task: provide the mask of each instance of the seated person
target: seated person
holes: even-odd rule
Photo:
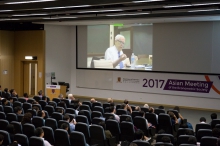
[[[59,109],[58,108],[56,112],[61,113],[63,116],[64,112],[64,109],[60,108]]]
[[[196,145],[197,143],[197,139],[194,137],[189,137],[188,142],[188,144],[192,144]]]
[[[89,101],[92,103],[98,102],[94,99],[96,98],[93,98]]]
[[[58,98],[60,99],[64,99],[64,98],[63,94],[59,94]]]
[[[200,123],[206,123],[206,118],[205,117],[201,117],[200,119]]]
[[[141,111],[139,112],[141,117],[145,118],[145,112],[143,111]],[[148,127],[154,127],[154,128],[156,127],[152,126],[152,124],[148,122],[147,118],[146,120],[146,124],[147,122]]]
[[[38,95],[41,99],[44,94],[42,90],[38,91]]]
[[[71,132],[75,130],[75,128],[76,122],[74,118],[71,122],[70,119],[69,114],[68,116],[67,114],[63,116],[63,120],[68,122],[69,124],[70,130]]]
[[[39,107],[37,106],[32,106],[32,109],[36,111],[37,114],[39,110]]]
[[[162,140],[163,143],[171,143],[171,141],[170,137],[166,136],[163,136],[161,140]]]
[[[31,124],[32,122],[31,123],[32,119],[32,114],[30,113],[25,113],[23,118],[22,119],[21,124],[23,125],[27,123]]]
[[[37,116],[41,117],[43,120],[45,124],[45,119],[44,119],[46,115],[45,112],[46,111],[40,110],[37,112]]]
[[[149,108],[149,113],[152,113],[156,115],[157,121],[158,119],[158,115],[154,113],[154,108],[152,107]]]
[[[42,96],[42,100],[44,100],[47,104],[47,97],[46,96]]]
[[[115,107],[114,106],[110,106],[109,108],[109,112],[112,114],[114,114],[115,118],[119,123],[120,121],[120,117],[114,113],[116,113]]]
[[[9,134],[11,141],[14,141],[14,136],[16,133],[15,134],[15,129],[13,124],[9,124],[8,126],[7,124],[6,130]]]
[[[19,106],[18,106],[14,108],[14,111],[16,115],[21,115],[22,111],[22,108]]]
[[[73,94],[68,94],[68,99],[71,105],[71,101],[76,99],[74,98]]]
[[[2,102],[2,106],[5,107],[3,106],[8,106],[8,100],[5,98],[1,100]]]
[[[121,109],[122,109],[126,110],[129,115],[133,114],[132,113],[132,108],[127,104],[123,104],[125,103],[121,104]]]
[[[63,101],[62,101],[59,103],[58,104],[59,107],[63,107],[65,110],[67,108],[66,103]]]
[[[99,125],[102,126],[105,133],[105,136],[107,139],[112,138],[112,135],[110,131],[108,130],[106,130],[106,126],[104,121],[99,122]]]
[[[39,128],[36,128],[34,133],[35,133],[36,136],[42,138],[43,142],[44,141],[44,145],[47,146],[51,146],[51,145],[46,139],[45,141],[43,137],[44,137],[44,132],[42,128],[41,127],[37,127]]]
[[[127,121],[125,122],[131,122],[132,124],[132,120],[131,117],[127,117],[125,120]],[[134,131],[137,131],[138,130],[136,126],[134,124]]]
[[[212,136],[218,138],[220,138],[220,129],[218,128],[214,128],[212,131]]]
[[[135,140],[138,140],[143,141],[144,140],[145,141],[149,139],[145,136],[143,131],[139,129],[135,131],[135,135],[133,136],[135,136]]]
[[[13,98],[11,97],[9,97],[9,105],[13,107]]]
[[[113,99],[112,98],[108,98],[107,101],[107,103],[114,103]]]
[[[28,100],[28,95],[29,94],[25,93],[23,95],[26,100]]]
[[[136,106],[135,109],[135,111],[139,111],[140,113],[141,109],[139,106]]]
[[[164,106],[163,107],[162,105],[157,108],[159,109],[165,109]]]
[[[173,112],[170,112],[168,113],[171,119],[172,125],[178,124],[178,120]]]
[[[216,113],[212,113],[211,116],[211,122],[208,124],[212,125],[212,121],[215,119],[217,119],[217,114]]]
[[[174,110],[178,111],[179,118],[178,119],[178,123],[180,124],[182,120],[183,122],[184,118],[183,117],[180,113],[180,109],[177,105],[176,107],[175,105]]]
[[[11,96],[12,97],[17,97],[18,99],[18,95],[15,90],[16,89],[12,89],[10,90]]]
[[[16,141],[12,142],[9,146],[22,146],[16,142],[18,141]]]
[[[149,109],[149,105],[148,104],[144,104],[143,108],[144,107]]]

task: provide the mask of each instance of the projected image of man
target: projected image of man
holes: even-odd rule
[[[120,69],[124,68],[126,64],[125,63],[125,59],[128,57],[123,53],[122,49],[124,48],[125,42],[125,37],[122,35],[119,34],[115,36],[115,45],[107,49],[105,53],[105,60],[111,60],[113,63],[113,67],[119,69]]]

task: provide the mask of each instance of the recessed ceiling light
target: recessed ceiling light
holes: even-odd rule
[[[92,5],[79,5],[77,6],[70,6],[58,7],[54,7],[42,8],[45,9],[58,9],[71,8],[84,7],[88,7]]]
[[[152,2],[163,1],[165,0],[143,0],[139,1],[133,1],[133,3],[139,3],[148,2]]]
[[[118,14],[106,15],[107,16],[120,16],[133,15],[141,15],[150,14],[148,13],[131,13],[129,14]]]
[[[14,15],[11,15],[16,17],[29,16],[36,16],[47,15],[49,14],[18,14]]]
[[[0,10],[0,12],[9,12],[14,10]]]
[[[0,21],[4,21],[15,20],[21,20],[19,19],[15,19],[13,18],[9,19],[11,18],[7,18],[5,19],[0,19]]]
[[[57,17],[59,18],[63,19],[61,18],[67,19],[76,18],[78,17]]]
[[[98,11],[81,11],[79,12],[77,13],[89,13],[100,12]]]
[[[185,4],[183,5],[172,5],[162,6],[165,8],[169,8],[182,7],[188,7],[193,5],[189,4]]]
[[[114,10],[101,10],[98,12],[109,12],[120,11],[124,11],[121,9],[116,9]]]
[[[32,3],[43,2],[56,1],[54,0],[33,0],[31,1],[27,1],[13,2],[8,2],[4,4],[19,4]]]
[[[60,19],[58,18],[42,18],[45,19]]]
[[[192,10],[187,12],[198,12],[211,11],[215,11],[220,10],[220,9],[203,9],[199,10]]]
[[[220,2],[212,2],[210,3],[195,3],[191,5],[196,6],[208,5],[211,5],[220,4]]]

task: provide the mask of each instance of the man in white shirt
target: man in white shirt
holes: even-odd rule
[[[44,145],[47,146],[53,146],[46,140],[44,140],[43,136],[44,138],[44,132],[42,128],[39,127],[35,129],[35,135],[38,137],[42,138],[44,142]]]
[[[115,118],[119,123],[120,121],[120,117],[114,113],[116,112],[116,111],[114,106],[110,106],[109,108],[109,112],[112,114],[114,114]]]
[[[124,48],[125,40],[124,36],[119,34],[117,36],[116,34],[115,41],[115,45],[107,49],[105,53],[105,60],[111,60],[113,63],[113,67],[118,69],[122,69],[126,65],[125,60],[128,57],[124,54],[123,53],[122,49]]]

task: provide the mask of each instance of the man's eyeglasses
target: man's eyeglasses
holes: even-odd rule
[[[125,45],[125,43],[119,40],[117,40],[121,45]]]

